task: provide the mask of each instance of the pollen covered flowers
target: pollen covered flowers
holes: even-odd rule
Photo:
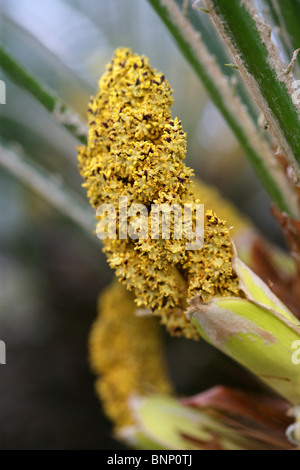
[[[152,204],[168,204],[173,205],[196,204],[192,179],[193,171],[184,164],[186,149],[186,136],[178,119],[173,119],[170,108],[173,103],[172,90],[164,75],[151,68],[147,58],[134,54],[128,49],[118,49],[99,83],[99,91],[96,97],[91,99],[88,111],[89,126],[88,145],[80,149],[79,166],[92,207],[98,208],[100,204],[112,203],[118,215],[119,198],[126,196],[129,204],[144,204],[151,212]],[[186,252],[186,238],[178,239],[174,236],[175,228],[174,217],[171,221],[170,239],[157,238],[115,239],[104,239],[104,249],[111,267],[115,269],[117,276],[135,295],[137,305],[159,315],[171,334],[197,339],[198,332],[185,316],[188,296],[200,292],[204,301],[218,293],[222,296],[239,294],[238,284],[231,265],[232,252],[229,233],[224,221],[218,219],[210,210],[205,215],[205,233],[203,250]]]

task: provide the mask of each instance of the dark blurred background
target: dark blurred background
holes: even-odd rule
[[[87,336],[96,313],[97,294],[111,281],[113,275],[107,266],[99,244],[28,188],[23,185],[0,166],[0,339],[5,341],[7,349],[7,364],[0,367],[0,449],[117,449],[123,447],[111,437],[111,426],[103,415],[93,389],[94,379],[89,369],[87,354]],[[176,47],[162,23],[145,0],[0,0],[0,40],[18,60],[62,98],[85,119],[88,98],[96,91],[98,80],[117,46],[130,46],[135,52],[147,55],[153,67],[163,71],[174,89],[173,113],[181,119],[188,134],[187,164],[194,168],[197,175],[216,186],[256,223],[271,240],[280,241],[279,231],[269,214],[269,201],[246,161],[234,137],[219,113],[208,99],[199,81]],[[47,113],[33,98],[10,82],[0,69],[0,78],[6,82],[7,96],[6,105],[0,105],[0,137],[19,152],[24,152],[84,199],[84,194],[76,167],[76,141],[56,124]],[[192,394],[218,383],[236,383],[235,366],[205,344],[170,338],[165,335],[166,352],[171,373],[179,394]],[[242,386],[252,382],[241,374],[239,380]]]

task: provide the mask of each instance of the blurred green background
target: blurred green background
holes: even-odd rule
[[[87,235],[33,192],[24,186],[0,166],[0,339],[5,341],[7,348],[7,366],[0,366],[0,449],[116,449],[122,446],[111,438],[111,427],[104,417],[93,389],[94,378],[89,370],[87,355],[88,332],[96,314],[96,300],[99,293],[113,278],[96,238],[94,242]],[[260,230],[272,240],[281,242],[279,230],[269,214],[269,200],[253,173],[230,130],[207,96],[194,73],[177,49],[165,27],[145,0],[0,0],[0,41],[16,58],[85,119],[88,98],[97,90],[97,82],[117,46],[129,46],[136,52],[148,56],[152,66],[164,72],[174,90],[173,113],[181,119],[188,134],[187,164],[193,167],[197,175],[216,186],[256,223]],[[85,198],[76,166],[76,141],[66,131],[61,129],[41,106],[33,98],[10,82],[0,68],[0,79],[6,82],[6,105],[0,105],[0,138],[19,153],[25,152],[32,160],[50,171],[62,186],[66,185]],[[166,352],[172,376],[179,394],[195,393],[217,383],[236,383],[234,366],[206,345],[166,337]],[[249,379],[241,375],[239,380],[245,384]]]

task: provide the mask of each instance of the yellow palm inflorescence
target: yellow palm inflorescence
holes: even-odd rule
[[[196,200],[192,179],[193,171],[184,164],[186,149],[186,136],[178,119],[173,119],[170,109],[173,102],[172,90],[164,75],[151,68],[147,58],[133,54],[131,50],[122,48],[117,50],[99,84],[99,91],[96,97],[91,99],[88,112],[89,128],[88,145],[79,150],[79,166],[91,205],[96,209],[100,204],[111,203],[119,216],[119,197],[126,196],[129,204],[136,203],[145,205],[151,214],[152,204],[176,204],[183,208],[184,204],[206,202]],[[186,250],[187,237],[177,239],[174,233],[175,225],[173,220],[169,239],[145,237],[134,240],[128,237],[124,239],[104,239],[104,249],[110,266],[116,270],[116,275],[127,288],[134,292],[137,305],[150,310],[161,317],[161,321],[173,335],[183,335],[189,338],[198,339],[198,334],[184,314],[188,297],[200,292],[204,302],[214,295],[239,295],[238,283],[231,267],[232,251],[229,231],[224,221],[219,219],[209,209],[205,215],[204,247],[200,250],[190,251]]]
[[[98,316],[91,330],[89,345],[91,366],[98,377],[96,384],[96,390],[100,398],[107,416],[111,419],[117,428],[132,424],[133,420],[128,404],[130,397],[136,395],[144,396],[153,393],[171,393],[172,387],[168,379],[165,367],[160,337],[159,327],[154,318],[138,317],[134,315],[135,306],[132,295],[119,283],[115,282],[101,294],[99,299]]]

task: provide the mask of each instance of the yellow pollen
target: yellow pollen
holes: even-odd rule
[[[129,205],[135,203],[144,204],[151,211],[151,204],[173,203],[183,207],[185,203],[206,202],[195,198],[192,179],[193,171],[184,164],[186,149],[186,136],[178,119],[172,117],[170,109],[173,103],[172,90],[164,75],[151,68],[147,58],[132,53],[130,49],[122,48],[117,50],[105,73],[100,80],[98,94],[91,100],[88,110],[88,145],[79,149],[79,168],[91,204],[95,209],[101,204],[108,203],[113,205],[117,214],[117,234],[119,215],[119,196],[127,196]],[[170,239],[157,238],[134,239],[104,239],[104,251],[119,280],[135,295],[137,305],[149,309],[159,317],[172,335],[183,335],[189,338],[198,339],[197,331],[184,314],[187,304],[187,298],[200,291],[204,302],[214,295],[239,295],[236,278],[231,267],[232,258],[230,237],[224,221],[219,219],[213,212],[206,212],[204,248],[197,251],[186,251],[186,236],[179,240],[174,236],[175,223],[172,215]]]

